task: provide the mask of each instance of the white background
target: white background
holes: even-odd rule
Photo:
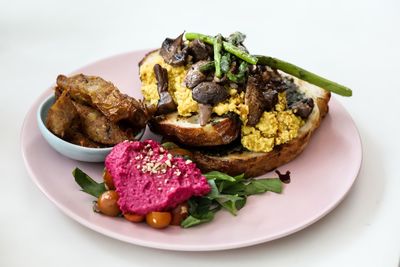
[[[195,266],[398,266],[400,254],[400,181],[399,135],[400,61],[400,1],[394,1],[257,1],[137,1],[41,1],[0,1],[0,97],[1,139],[0,158],[2,187],[0,193],[0,266],[180,266],[185,264]],[[19,136],[22,123],[28,109],[38,95],[52,84],[59,73],[68,73],[81,66],[101,58],[130,50],[158,47],[166,36],[176,36],[184,30],[215,34],[219,32],[227,34],[238,29],[248,35],[246,45],[253,53],[266,54],[281,58],[351,87],[355,95],[350,98],[336,97],[352,115],[362,137],[364,157],[361,172],[348,197],[332,212],[320,221],[304,230],[282,239],[252,247],[229,251],[205,253],[172,252],[139,247],[108,238],[82,226],[60,212],[39,190],[29,178],[22,161]]]

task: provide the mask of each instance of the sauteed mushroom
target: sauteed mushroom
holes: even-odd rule
[[[314,102],[312,98],[306,98],[308,99],[303,99],[297,102],[296,102],[290,107],[293,111],[295,115],[299,116],[303,119],[307,119],[310,114],[312,111],[314,106]]]
[[[227,99],[229,96],[227,92],[223,86],[213,82],[202,82],[193,89],[192,94],[192,98],[199,103],[199,118],[201,126],[206,125],[211,115],[212,106]]]
[[[278,102],[278,92],[275,90],[269,90],[262,92],[262,93],[264,97],[264,109],[265,111],[269,111],[273,109]]]
[[[214,105],[225,100],[229,97],[229,95],[226,90],[223,86],[214,82],[202,82],[195,87],[194,88],[192,92],[192,98],[199,103],[209,105]]]
[[[167,38],[166,38],[162,44],[161,50],[160,51],[160,55],[164,58],[165,62],[171,65],[178,66],[184,65],[186,62],[187,57],[188,53],[188,48],[183,42],[183,33],[175,39]]]
[[[200,61],[192,65],[185,77],[185,86],[191,89],[198,85],[200,83],[206,80],[207,76],[200,70],[201,67],[210,62],[208,61],[204,61]]]
[[[257,124],[265,109],[264,96],[262,92],[258,87],[258,79],[254,76],[249,76],[247,83],[245,97],[245,103],[248,107],[249,109],[248,120],[247,124],[250,126],[254,126]]]
[[[157,113],[160,114],[164,114],[169,113],[175,110],[176,110],[176,105],[172,98],[172,97],[168,91],[168,73],[166,69],[161,67],[159,64],[155,64],[153,68],[156,78],[158,91],[160,98],[158,102],[157,109]]]
[[[192,56],[193,57],[193,61],[196,62],[201,60],[205,60],[211,58],[213,54],[213,50],[211,46],[197,39],[192,41],[191,41],[189,45],[189,52]]]

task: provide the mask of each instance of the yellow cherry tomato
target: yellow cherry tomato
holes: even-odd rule
[[[132,213],[127,213],[123,214],[124,218],[129,221],[131,222],[135,222],[135,223],[144,221],[145,216],[143,215],[136,214]]]
[[[151,212],[146,215],[146,223],[150,226],[154,228],[160,229],[165,228],[169,225],[172,219],[171,213],[169,212]]]
[[[103,179],[107,189],[110,190],[115,190],[115,188],[112,176],[111,175],[107,169],[104,169],[103,175]]]
[[[100,212],[106,215],[114,217],[118,215],[120,212],[120,210],[117,203],[119,197],[116,191],[112,190],[110,190],[102,193],[98,199],[97,204],[97,206]]]

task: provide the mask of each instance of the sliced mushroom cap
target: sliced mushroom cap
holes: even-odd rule
[[[309,115],[310,115],[312,111],[314,106],[314,102],[312,98],[307,98],[294,103],[290,108],[292,109],[294,114],[302,118],[303,119],[307,119]]]
[[[192,92],[192,98],[199,103],[212,106],[227,99],[229,95],[224,87],[214,82],[202,82],[195,87],[194,88]]]
[[[166,114],[175,111],[177,107],[170,94],[168,91],[168,71],[164,68],[162,68],[159,64],[155,64],[153,68],[157,82],[157,87],[160,99],[159,100],[157,106],[157,114]]]
[[[157,81],[157,86],[158,92],[163,92],[168,91],[168,70],[160,66],[159,64],[155,64],[153,68],[154,73]]]
[[[272,70],[274,71],[267,71],[263,73],[264,78],[265,77],[269,77],[269,78],[266,83],[266,87],[269,89],[271,89],[281,92],[285,91],[288,87],[288,86],[285,82],[285,81],[276,69]]]
[[[183,42],[183,33],[175,39],[166,38],[162,44],[162,46],[160,50],[160,54],[163,58],[165,62],[171,65],[178,66],[184,65],[186,62],[187,57],[188,53],[188,48]]]
[[[278,102],[278,92],[275,90],[269,90],[262,92],[262,93],[264,97],[264,109],[265,111],[269,111],[273,109]]]
[[[189,51],[190,55],[192,55],[194,63],[195,62],[202,60],[205,60],[211,58],[213,54],[213,47],[197,39],[195,39],[189,43]]]
[[[250,126],[254,126],[257,124],[265,109],[265,102],[263,93],[259,87],[257,78],[253,76],[249,76],[247,83],[245,97],[245,104],[247,105],[249,109],[248,120],[247,124]]]
[[[208,63],[210,61],[199,61],[191,66],[186,75],[184,80],[186,87],[190,88],[191,89],[193,88],[201,82],[205,81],[207,77],[208,76],[201,71],[200,72],[200,67],[201,67]]]

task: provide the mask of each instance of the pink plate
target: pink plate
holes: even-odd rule
[[[314,223],[336,207],[350,189],[357,176],[362,158],[361,141],[356,127],[347,111],[333,98],[330,103],[330,112],[314,135],[305,151],[294,161],[280,168],[281,171],[291,170],[292,182],[285,186],[283,194],[268,193],[263,195],[250,197],[245,207],[235,217],[224,211],[219,212],[213,222],[189,229],[182,229],[178,227],[170,227],[164,230],[155,230],[144,224],[134,224],[123,219],[103,216],[92,211],[92,197],[80,191],[71,174],[74,167],[79,167],[97,180],[101,180],[102,164],[85,163],[71,160],[59,154],[48,145],[39,132],[35,116],[39,104],[52,92],[49,88],[35,102],[26,116],[21,135],[22,154],[27,168],[34,182],[51,201],[70,217],[91,229],[111,237],[134,244],[149,247],[172,250],[195,251],[223,250],[248,246],[276,239],[298,231]],[[93,63],[75,72],[100,76],[112,82],[124,92],[137,98],[141,98],[140,83],[138,76],[138,63],[146,51],[136,51],[115,56]],[[142,139],[154,137],[148,129]],[[273,172],[266,175],[266,177],[276,176]]]

